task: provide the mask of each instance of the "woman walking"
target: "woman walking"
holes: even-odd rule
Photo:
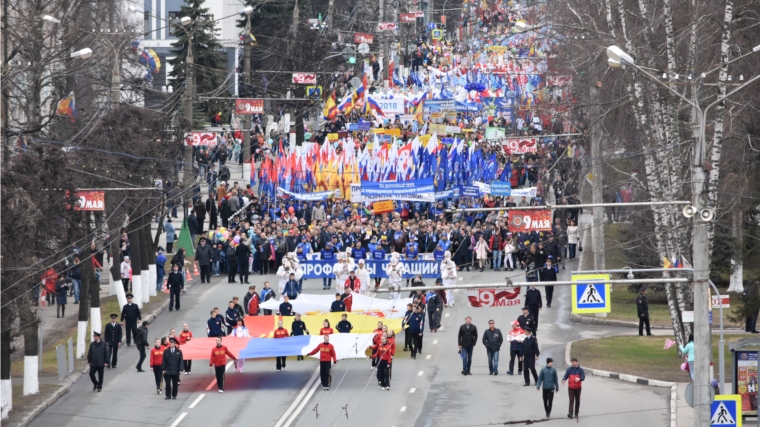
[[[579,242],[579,237],[578,228],[573,220],[569,218],[567,229],[566,229],[569,252],[569,259],[575,259],[576,255],[576,248]]]
[[[59,276],[57,280],[56,286],[57,318],[65,317],[65,307],[67,303],[67,294],[69,287],[66,281],[65,276]]]
[[[684,346],[679,346],[679,349],[684,356],[686,356],[688,364],[689,370],[689,374],[691,381],[694,381],[694,373],[693,375],[694,369],[694,337],[691,333],[688,338],[688,343]]]
[[[487,243],[484,238],[481,234],[475,246],[475,250],[477,261],[478,259],[479,266],[482,273],[484,270],[484,263],[487,262],[488,252],[490,251],[488,243]]]

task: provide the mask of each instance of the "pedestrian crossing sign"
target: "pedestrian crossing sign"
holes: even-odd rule
[[[714,399],[711,406],[711,425],[715,426],[732,427],[742,427],[742,417],[740,412],[741,404],[741,395],[715,395]]]
[[[588,275],[573,275],[572,280],[575,284],[571,286],[572,302],[572,313],[577,314],[602,313],[608,313],[611,311],[610,296],[610,286],[607,282],[611,279],[608,274],[592,274]]]

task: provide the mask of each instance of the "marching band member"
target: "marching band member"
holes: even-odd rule
[[[444,286],[452,286],[457,284],[457,273],[456,266],[455,262],[451,260],[451,254],[448,250],[444,254],[444,260],[442,263],[441,268],[443,283]],[[446,289],[446,299],[449,306],[454,306],[454,289]]]

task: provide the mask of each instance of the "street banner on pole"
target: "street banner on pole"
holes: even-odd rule
[[[527,232],[534,231],[547,231],[551,229],[551,211],[548,209],[543,209],[539,210],[512,210],[508,212],[509,216],[509,225],[510,231],[515,232],[523,231]]]
[[[263,99],[237,99],[235,105],[235,114],[263,114],[264,110],[264,103]]]
[[[505,288],[490,288],[468,289],[467,295],[469,302],[472,307],[495,307],[516,306],[521,307],[523,303],[520,297],[520,287],[509,287]]]

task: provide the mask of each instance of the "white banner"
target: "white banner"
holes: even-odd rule
[[[361,183],[350,184],[351,197],[350,199],[352,203],[365,203],[378,201],[393,200],[414,201],[431,202],[435,202],[435,193],[424,193],[400,195],[388,195],[390,194],[380,195],[364,196],[361,191]]]
[[[537,187],[528,187],[530,188],[512,189],[511,190],[511,197],[522,197],[535,198],[537,193]]]

